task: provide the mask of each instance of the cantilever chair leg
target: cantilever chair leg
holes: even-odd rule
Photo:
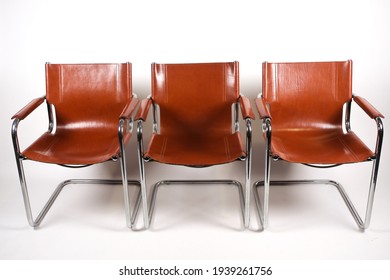
[[[245,228],[246,203],[244,197],[243,187],[242,187],[241,183],[235,180],[163,180],[154,184],[152,191],[152,193],[149,211],[149,224],[151,224],[154,216],[154,212],[158,190],[160,186],[167,185],[165,186],[174,185],[203,185],[212,184],[216,185],[217,184],[232,185],[236,186],[238,190],[241,210],[241,217]]]
[[[268,221],[269,185],[285,185],[308,184],[326,184],[335,186],[338,190],[354,219],[359,229],[363,231],[369,227],[371,219],[373,204],[377,181],[382,148],[384,130],[382,122],[380,118],[376,118],[376,121],[378,133],[376,143],[375,156],[372,160],[373,162],[370,183],[368,198],[366,207],[365,220],[362,219],[346,192],[340,183],[330,180],[297,180],[275,181],[270,181],[270,168],[271,164],[270,159],[270,134],[268,134],[266,143],[265,164],[265,181],[256,181],[253,185],[257,212],[259,216],[261,225],[263,230],[267,227]],[[258,188],[264,186],[264,190],[263,209],[261,204],[259,195]],[[271,133],[269,129],[267,133]]]
[[[254,188],[254,193],[257,212],[260,218],[262,229],[265,229],[267,225],[266,222],[268,219],[268,207],[262,207],[259,195],[258,188],[260,187],[274,185],[291,185],[314,184],[322,184],[331,185],[337,188],[345,203],[352,215],[359,229],[363,231],[369,227],[370,223],[374,197],[376,185],[376,180],[378,172],[379,160],[375,159],[373,163],[372,173],[369,192],[367,205],[366,210],[365,220],[363,221],[347,193],[341,184],[335,181],[329,180],[296,180],[274,181],[256,181],[253,186]],[[269,198],[269,194],[268,192],[264,194],[264,202],[268,202]]]
[[[138,142],[139,164],[142,190],[146,190],[145,163],[150,161],[179,166],[203,168],[246,160],[245,171],[245,196],[240,183],[240,194],[245,197],[241,199],[243,210],[243,223],[245,228],[249,228],[250,216],[250,210],[251,184],[250,180],[251,166],[251,120],[255,118],[249,99],[240,93],[239,86],[239,62],[214,63],[164,64],[153,63],[151,75],[152,88],[151,95],[141,101],[141,106],[135,118],[138,122]],[[181,184],[222,184],[226,183],[233,184],[228,180],[216,181],[212,180],[178,181],[159,181],[152,191],[150,208],[144,207],[144,215],[146,228],[150,225],[157,193],[158,187],[162,185]],[[142,140],[142,124],[147,118],[149,113],[153,113],[153,130],[146,153],[144,151]],[[246,124],[246,150],[242,143],[242,136],[239,130],[239,123],[240,110],[242,119]],[[192,104],[197,109],[189,114],[188,109]],[[210,80],[210,75],[215,78]],[[153,112],[149,112],[152,107]]]
[[[251,182],[250,180],[251,176],[251,172],[252,150],[252,132],[251,123],[250,119],[246,119],[246,148],[247,154],[245,170],[245,209],[244,222],[244,226],[245,228],[249,228],[250,220],[250,202]]]
[[[145,166],[145,161],[148,161],[143,157],[144,151],[142,134],[143,132],[143,120],[138,120],[137,131],[138,151],[141,189],[143,205],[143,212],[145,228],[148,229],[152,221],[158,189],[161,185],[186,184],[220,184],[237,185],[239,192],[244,228],[249,228],[250,218],[250,208],[251,186],[251,170],[252,148],[252,132],[250,119],[246,119],[246,147],[247,153],[245,169],[245,198],[241,183],[234,180],[165,180],[157,182],[153,187],[151,200],[149,210],[147,204]]]
[[[28,222],[33,227],[38,227],[44,218],[61,191],[67,184],[121,184],[123,188],[124,201],[127,227],[132,228],[134,224],[140,203],[141,193],[138,194],[133,212],[130,203],[128,185],[133,184],[139,187],[140,181],[131,181],[127,179],[125,152],[125,143],[130,139],[133,126],[133,116],[138,104],[137,96],[132,93],[131,74],[131,63],[104,64],[46,64],[46,96],[37,98],[33,100],[11,117],[13,120],[11,133],[17,166]],[[35,220],[33,216],[28,192],[23,163],[26,159],[69,167],[83,167],[112,160],[113,161],[119,160],[121,170],[122,180],[74,179],[61,182],[49,199]],[[45,101],[48,109],[49,124],[48,131],[21,153],[17,133],[19,122],[27,117]],[[73,108],[71,104],[77,102],[80,108],[91,108],[95,113],[86,115]],[[118,143],[112,128],[118,124]],[[72,84],[72,86],[64,88],[62,84]],[[61,93],[56,92],[55,88],[62,88]],[[75,128],[71,123],[81,124]],[[96,100],[96,92],[101,93]],[[58,73],[61,73],[61,80],[58,79]],[[100,124],[92,127],[91,123]],[[118,84],[123,85],[118,89]],[[94,139],[93,144],[89,139]],[[65,98],[68,102],[63,102]]]
[[[139,163],[140,177],[141,191],[142,195],[143,213],[144,225],[145,229],[148,229],[150,225],[149,220],[150,222],[149,218],[147,202],[146,181],[145,176],[145,168],[143,155],[144,151],[143,145],[142,134],[142,121],[139,121],[137,127],[137,131],[138,153]]]
[[[72,184],[92,184],[115,185],[122,185],[125,187],[124,192],[126,194],[125,199],[125,203],[130,207],[129,201],[128,190],[127,191],[128,184],[135,185],[140,187],[140,182],[133,180],[127,180],[124,185],[123,180],[114,180],[92,179],[74,179],[66,180],[60,183],[57,187],[44,206],[38,215],[35,220],[32,213],[31,203],[29,196],[22,160],[24,159],[18,156],[16,160],[24,203],[26,213],[29,225],[35,228],[39,227],[41,223],[50,209],[56,199],[65,186]],[[139,190],[137,195],[137,199],[135,205],[133,209],[132,214],[128,211],[126,211],[126,215],[127,225],[131,229],[135,221],[140,203],[141,197],[141,191]]]
[[[383,125],[381,119],[385,117],[364,98],[354,95],[352,91],[352,60],[345,61],[283,63],[267,62],[262,63],[263,82],[262,93],[254,100],[262,123],[262,130],[265,141],[265,168],[264,181],[254,182],[254,189],[257,211],[260,217],[260,223],[263,229],[267,227],[268,221],[269,185],[313,184],[325,184],[335,186],[338,190],[357,224],[358,228],[363,231],[369,227],[371,217],[383,139]],[[298,163],[312,167],[325,168],[334,167],[345,164],[352,164],[373,161],[365,218],[359,215],[347,194],[340,184],[331,180],[302,180],[270,181],[271,159],[282,160],[291,163]],[[375,151],[371,150],[351,129],[351,108],[354,101],[366,114],[368,118],[376,121],[377,129],[377,137]],[[264,186],[264,200],[261,205],[258,190],[259,186]],[[290,83],[291,79],[302,81],[299,83]],[[287,72],[290,79],[284,79]],[[272,111],[278,111],[276,118]]]

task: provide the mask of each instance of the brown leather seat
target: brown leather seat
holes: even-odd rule
[[[255,118],[248,99],[240,95],[239,88],[239,73],[238,62],[230,62],[226,63],[162,64],[152,64],[152,96],[142,101],[137,116],[137,120],[146,121],[149,108],[153,103],[154,115],[159,114],[159,119],[155,121],[155,126],[159,126],[154,131],[145,152],[141,151],[143,159],[157,161],[163,163],[199,167],[203,167],[226,163],[241,159],[246,159],[247,151],[242,142],[240,133],[233,129],[234,118],[232,114],[235,104],[240,104],[243,118],[248,120]]]
[[[372,181],[371,188],[375,187],[377,168],[379,161],[382,139],[382,124],[380,118],[384,117],[363,98],[352,95],[352,61],[325,62],[283,63],[263,62],[263,95],[255,100],[260,117],[263,121],[264,133],[267,145],[266,154],[274,158],[290,162],[324,166],[369,161],[374,161],[374,171],[375,175]],[[367,147],[351,129],[350,124],[350,111],[353,100],[367,113],[369,117],[376,120],[378,128],[378,138],[376,148],[374,152]],[[270,162],[267,156],[266,163],[265,178],[266,192],[269,185]],[[354,215],[360,228],[364,228],[369,225],[364,223]],[[267,209],[262,212],[266,213]]]
[[[240,99],[239,92],[238,67],[237,63],[207,63],[203,64],[154,64],[152,71],[152,99],[149,99],[159,106],[160,114],[159,133],[154,133],[150,141],[145,156],[157,161],[165,163],[194,166],[205,166],[230,162],[246,156],[245,149],[242,143],[240,134],[232,131],[232,105]]]
[[[263,99],[268,104],[272,119],[272,129],[271,152],[273,156],[290,162],[324,164],[333,164],[359,162],[368,160],[374,153],[351,131],[343,131],[343,107],[346,102],[350,102],[352,98],[352,65],[350,60],[343,62],[303,63],[264,63],[264,76]]]
[[[168,135],[153,134],[147,151],[145,156],[154,160],[165,163],[198,167],[203,166],[208,166],[218,164],[231,162],[246,156],[239,132],[233,134],[213,136],[205,135],[201,138],[198,134],[192,135],[180,135],[176,136]]]
[[[126,64],[121,65],[113,64],[100,65],[96,64],[86,65],[74,65],[46,64],[47,90],[46,98],[48,103],[54,105],[57,125],[54,131],[49,131],[45,133],[22,153],[28,159],[49,163],[62,164],[91,164],[106,161],[118,156],[119,152],[118,129],[119,116],[132,99],[131,84],[131,68]],[[131,134],[125,134],[125,144],[129,139]]]
[[[352,131],[344,133],[341,129],[326,129],[322,130],[318,129],[306,130],[298,127],[296,131],[284,131],[278,130],[274,131],[272,138],[271,150],[273,156],[291,162],[313,164],[338,164],[358,162],[369,160],[374,154]]]
[[[22,166],[22,160],[29,160],[75,167],[99,163],[120,158],[121,163],[125,196],[125,202],[128,203],[127,192],[127,179],[124,158],[124,147],[130,139],[131,132],[128,128],[128,124],[132,123],[132,116],[139,102],[132,94],[131,63],[117,64],[48,64],[46,66],[46,96],[35,99],[12,117],[14,120],[12,133],[14,142],[15,153],[23,192],[27,193],[27,187]],[[21,153],[17,137],[17,127],[20,121],[24,119],[46,100],[49,113],[49,130],[40,137]],[[37,227],[43,218],[39,216],[35,222],[32,217],[28,196],[24,196],[29,224]],[[55,194],[55,198],[63,186],[73,182],[65,181]],[[96,180],[91,181],[85,180],[84,183],[101,183]],[[109,184],[118,182],[104,180]],[[131,227],[129,219],[127,224]],[[43,210],[47,212],[46,206]]]

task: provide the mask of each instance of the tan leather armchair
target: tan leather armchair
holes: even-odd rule
[[[127,179],[125,156],[125,147],[129,141],[131,135],[133,123],[133,115],[140,101],[132,93],[132,69],[130,63],[116,64],[54,64],[46,63],[46,93],[44,97],[36,98],[13,116],[12,137],[19,175],[28,221],[32,227],[38,227],[64,186],[71,184],[119,184],[123,185],[127,226],[132,227],[135,215],[131,214],[128,190],[128,184],[140,185],[139,181],[131,181]],[[23,165],[23,161],[27,160],[60,165],[67,167],[82,167],[120,159],[122,180],[71,179],[60,183],[36,219],[33,217]],[[18,139],[18,127],[20,122],[26,118],[39,106],[45,101],[48,109],[49,123],[49,129],[28,147],[21,151]],[[141,197],[139,193],[137,201],[138,206]]]
[[[361,97],[352,95],[352,61],[348,61],[325,62],[287,63],[263,63],[263,85],[262,94],[255,101],[258,112],[263,124],[263,131],[266,144],[265,150],[265,179],[254,184],[255,188],[264,186],[264,200],[262,206],[258,195],[255,195],[257,207],[264,229],[268,224],[268,202],[270,185],[303,184],[329,184],[334,186],[338,189],[351,212],[359,228],[364,231],[369,226],[375,189],[376,185],[383,138],[383,125],[381,119],[383,115]],[[315,167],[333,167],[348,163],[373,162],[372,174],[365,220],[362,220],[341,184],[331,180],[310,180],[270,181],[270,158],[293,163],[299,163]],[[359,105],[376,123],[378,132],[376,146],[374,151],[367,147],[357,135],[351,129],[350,120],[351,106],[353,102]]]
[[[232,162],[238,160],[246,160],[246,194],[244,199],[241,183],[235,180],[219,180],[215,181],[205,180],[174,180],[158,182],[154,185],[149,214],[144,212],[144,216],[152,217],[158,187],[162,185],[181,184],[232,184],[238,186],[241,199],[245,228],[249,223],[251,132],[251,119],[255,118],[248,99],[239,93],[239,67],[238,62],[222,63],[166,64],[152,64],[152,93],[150,97],[142,101],[137,116],[140,163],[141,185],[146,185],[144,162],[153,161],[162,163],[192,167],[205,167]],[[147,120],[148,111],[151,106],[153,107],[153,132],[145,152],[143,147],[142,132],[142,123]],[[246,148],[242,142],[238,126],[239,106],[243,117],[246,121],[247,131]]]

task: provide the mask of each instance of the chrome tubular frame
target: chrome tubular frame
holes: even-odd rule
[[[251,170],[252,148],[252,134],[251,121],[248,117],[246,120],[246,148],[247,156],[241,160],[246,160],[245,175],[245,196],[244,196],[241,183],[234,180],[165,180],[157,182],[153,187],[151,200],[149,210],[147,206],[145,167],[145,163],[151,160],[144,157],[144,150],[142,132],[143,134],[143,120],[138,120],[137,131],[138,148],[141,188],[141,192],[143,196],[143,212],[145,228],[148,229],[150,226],[155,206],[158,187],[162,185],[183,184],[221,184],[236,185],[239,190],[240,200],[244,225],[245,228],[249,228],[250,218],[250,208],[251,186]],[[238,112],[238,102],[234,106],[234,122],[233,126],[235,131],[239,131]],[[153,102],[153,132],[158,132],[158,126],[156,110],[156,106]]]
[[[250,220],[250,208],[251,186],[251,172],[252,150],[252,134],[251,121],[248,117],[246,120],[246,149],[247,155],[246,159],[245,178],[245,207],[244,224],[245,228],[249,228]]]
[[[143,137],[142,132],[143,134],[143,122],[144,121],[140,120],[138,121],[137,130],[138,154],[139,163],[140,177],[141,188],[143,207],[144,226],[146,230],[147,229],[149,228],[149,218],[147,202],[146,180],[145,175],[145,167],[144,160],[145,162],[144,156]]]
[[[122,180],[87,179],[72,179],[63,181],[59,184],[42,209],[38,216],[34,219],[31,206],[23,164],[24,158],[20,151],[20,147],[18,139],[18,127],[20,120],[16,118],[13,122],[11,130],[12,139],[21,188],[28,222],[30,226],[36,228],[40,225],[56,199],[64,187],[70,184],[93,184],[114,185],[121,184],[123,188],[125,206],[126,222],[127,227],[132,229],[137,215],[141,197],[141,189],[138,193],[133,213],[131,211],[128,187],[129,184],[140,187],[140,182],[135,180],[128,180],[127,177],[124,145],[123,136],[125,132],[125,120],[123,119],[119,120],[118,133],[120,146],[121,160],[120,158],[122,176]],[[49,133],[53,128],[53,118],[52,111],[48,103],[49,117]],[[132,129],[131,120],[129,120],[129,132]]]
[[[368,228],[370,224],[371,219],[372,211],[374,196],[376,188],[378,173],[383,141],[384,129],[383,124],[381,118],[378,117],[375,119],[377,127],[377,133],[378,131],[377,137],[375,153],[375,157],[373,160],[373,165],[371,177],[369,193],[367,207],[366,212],[366,216],[364,225],[364,229]]]
[[[122,180],[123,191],[125,208],[126,217],[126,221],[127,227],[132,228],[133,228],[133,225],[131,212],[131,208],[128,189],[128,184],[125,153],[124,135],[126,132],[126,120],[124,119],[120,119],[118,129],[118,135],[120,147],[120,154],[121,152],[120,160]],[[128,121],[128,129],[131,134],[132,128],[132,119]],[[138,184],[140,184],[139,181]]]
[[[234,132],[238,132],[239,130],[239,103],[237,102],[233,104],[234,108],[234,111],[233,109],[234,117],[234,122],[233,124]]]
[[[351,111],[352,101],[350,101],[346,103],[345,118],[345,127],[347,131],[347,132],[351,131],[351,125],[350,121],[351,115]]]
[[[228,185],[233,185],[237,187],[239,193],[239,197],[241,209],[241,214],[243,223],[245,224],[245,216],[246,214],[245,209],[245,205],[243,189],[241,183],[235,180],[163,180],[154,184],[152,191],[151,202],[150,200],[149,217],[149,223],[151,224],[152,222],[156,201],[158,190],[160,186],[167,185],[165,186],[174,185],[207,185],[211,184],[215,185],[219,184]]]
[[[271,124],[271,119],[264,119],[263,124],[263,131],[266,135],[265,170],[265,177],[264,181],[256,181],[253,185],[257,212],[259,216],[261,225],[263,230],[268,226],[269,190],[270,185],[288,185],[311,184],[325,184],[335,186],[338,190],[354,219],[359,229],[363,231],[369,227],[371,219],[374,197],[377,181],[380,160],[383,140],[384,130],[381,118],[378,117],[375,119],[377,127],[377,136],[375,152],[375,156],[370,159],[373,163],[368,198],[364,222],[346,192],[340,183],[330,180],[297,180],[275,181],[270,181],[270,157],[271,159],[270,150],[271,137],[272,133]],[[346,127],[350,131],[350,105],[347,104]],[[264,190],[263,209],[261,203],[258,188],[264,186]],[[316,168],[318,166],[309,165]]]
[[[270,169],[271,165],[270,158],[271,158],[270,151],[271,139],[272,135],[271,120],[270,118],[264,118],[262,125],[262,130],[266,137],[265,150],[265,167],[264,182],[262,180],[264,187],[263,210],[260,206],[258,192],[256,192],[256,189],[254,190],[255,200],[259,216],[262,229],[265,229],[268,225],[268,218],[269,200],[270,178]],[[253,184],[256,186],[259,184],[259,180]]]
[[[55,123],[54,125],[54,119],[52,106],[48,101],[47,103],[48,118],[49,122],[48,131],[51,133],[53,131],[54,127]]]

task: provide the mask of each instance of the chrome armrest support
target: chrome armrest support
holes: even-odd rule
[[[271,146],[272,130],[271,119],[269,118],[264,118],[262,121],[262,131],[265,138],[266,144],[266,153],[267,153],[266,157],[269,157],[271,152]]]
[[[153,114],[153,127],[152,125],[153,131],[154,133],[158,133],[158,114],[159,116],[158,109],[158,105],[154,102],[152,102],[152,106],[153,106],[152,110]]]
[[[138,120],[137,129],[138,154],[139,165],[140,177],[141,187],[143,206],[143,210],[144,224],[146,229],[150,228],[149,227],[150,222],[147,203],[146,185],[145,168],[144,162],[149,160],[147,160],[144,156],[143,135],[143,121],[144,120],[140,119]]]
[[[240,127],[239,122],[239,103],[237,102],[235,103],[234,104],[234,113],[233,111],[234,119],[234,132],[238,132]]]
[[[252,134],[251,119],[252,118],[249,117],[245,118],[246,124],[246,150],[247,156],[246,160],[245,185],[245,197],[244,218],[244,226],[245,228],[249,228],[250,220],[250,208],[251,186],[251,169],[252,163],[251,165],[252,155]]]
[[[271,119],[269,118],[265,118],[263,119],[262,120],[262,129],[263,135],[264,133],[267,138],[269,137],[270,139],[272,132]]]
[[[143,122],[140,118],[140,120],[138,120],[137,129],[137,139],[139,151],[143,157],[144,150],[143,145]]]
[[[55,126],[54,120],[55,116],[54,117],[53,108],[55,106],[47,102],[48,119],[49,120],[48,131],[51,133],[53,130]]]
[[[247,118],[245,119],[246,123],[246,147],[247,157],[249,158],[251,157],[252,149],[252,132],[251,119],[249,118]]]
[[[18,127],[20,120],[21,119],[15,118],[12,124],[11,131],[12,140],[14,148],[15,155],[18,160],[21,157],[19,141],[18,140]]]
[[[375,119],[377,127],[377,137],[375,151],[376,159],[379,163],[380,154],[381,154],[383,140],[384,132],[384,126],[381,118],[379,117],[375,118]]]
[[[350,101],[346,103],[345,120],[345,128],[347,132],[350,132],[351,130],[351,125],[350,121],[351,115],[351,109],[352,101]]]
[[[131,118],[120,118],[119,120],[118,129],[118,133],[120,141],[121,141],[126,133],[132,133],[134,125],[133,117],[129,117]]]
[[[127,133],[131,133],[133,129],[133,120],[131,117],[130,119],[120,118],[118,126],[118,132],[119,140],[122,144],[124,140],[124,135]]]

